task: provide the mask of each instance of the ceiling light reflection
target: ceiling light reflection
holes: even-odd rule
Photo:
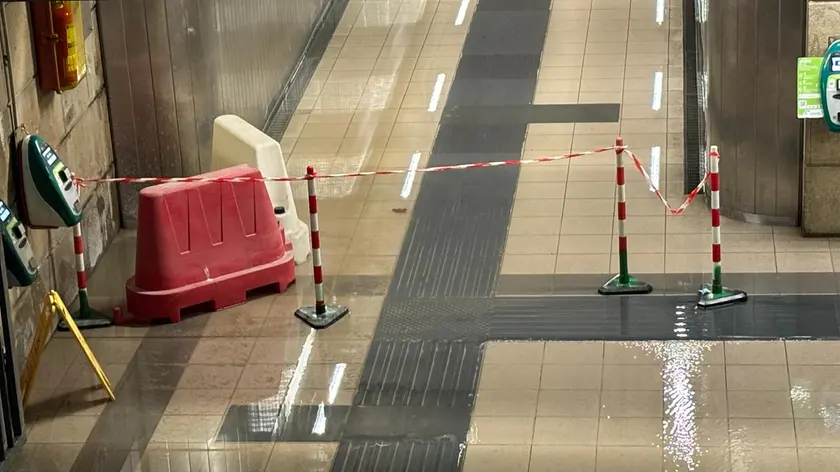
[[[663,83],[664,79],[664,75],[662,71],[658,71],[654,73],[653,93],[652,106],[651,104],[652,110],[656,111],[660,110],[662,105]]]
[[[434,112],[437,110],[442,92],[445,79],[446,75],[442,73],[438,74],[434,85],[428,109],[429,112]]]
[[[463,24],[465,20],[469,4],[469,0],[461,0],[460,6],[454,23],[457,27]]]

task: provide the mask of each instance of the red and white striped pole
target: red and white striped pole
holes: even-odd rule
[[[648,284],[638,280],[629,273],[628,252],[626,229],[626,199],[625,176],[623,161],[624,147],[623,138],[617,137],[615,143],[616,165],[616,184],[618,244],[619,273],[599,288],[599,293],[604,295],[617,294],[646,294],[652,292],[652,287]]]
[[[738,302],[747,300],[746,292],[725,287],[722,282],[722,264],[721,241],[720,185],[719,168],[720,157],[717,146],[711,146],[709,154],[709,183],[712,241],[711,250],[713,267],[712,280],[711,284],[704,284],[700,290],[700,299],[697,306],[706,308]]]
[[[84,258],[84,244],[81,227],[81,221],[72,227],[73,233],[73,241],[79,302],[79,311],[74,314],[74,321],[78,328],[85,329],[104,327],[110,326],[113,323],[107,317],[93,310],[90,306],[87,285],[86,270]],[[70,329],[62,318],[59,323],[58,327],[61,331]]]
[[[310,218],[311,243],[312,251],[314,288],[315,292],[315,305],[311,307],[302,307],[295,311],[295,315],[311,327],[317,329],[325,328],[331,325],[347,314],[349,310],[345,307],[336,305],[326,305],[325,297],[320,240],[320,231],[318,215],[316,172],[312,166],[308,166],[306,170],[308,193],[308,202]]]
[[[312,166],[308,166],[306,170],[307,175],[308,197],[308,202],[310,218],[311,240],[313,264],[313,274],[316,300],[315,303],[316,314],[321,315],[325,313],[325,297],[323,285],[323,275],[320,245],[319,225],[317,209],[317,192],[315,176],[316,172]]]

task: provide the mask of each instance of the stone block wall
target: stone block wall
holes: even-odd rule
[[[4,2],[6,22],[1,27],[6,28],[9,39],[8,54],[10,58],[12,83],[10,90],[14,106],[1,112],[10,114],[16,110],[16,120],[2,119],[0,123],[24,124],[31,133],[40,135],[56,149],[69,168],[79,176],[98,177],[113,174],[113,156],[108,104],[103,73],[99,35],[96,25],[96,2],[84,1],[82,7],[85,14],[86,36],[87,76],[77,88],[60,94],[42,92],[38,86],[29,8],[25,2]],[[40,268],[40,274],[35,284],[27,288],[10,290],[17,344],[16,361],[22,363],[32,341],[42,300],[47,290],[56,289],[69,305],[77,294],[72,235],[71,229],[47,230],[30,230],[29,234]],[[116,188],[111,185],[93,185],[82,189],[84,208],[83,229],[87,267],[93,266],[102,255],[108,243],[119,230],[119,211]],[[17,196],[9,175],[11,171],[8,138],[13,129],[1,129],[4,141],[0,147],[0,197],[15,207]]]

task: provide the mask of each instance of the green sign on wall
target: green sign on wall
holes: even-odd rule
[[[820,100],[820,92],[819,81],[822,61],[822,57],[799,57],[797,67],[797,118],[823,118],[823,113]]]

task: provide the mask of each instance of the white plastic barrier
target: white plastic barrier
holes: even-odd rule
[[[212,171],[236,165],[246,164],[260,170],[264,177],[284,177],[288,176],[280,144],[238,116],[232,115],[223,115],[216,118],[214,122],[211,163]],[[303,264],[311,252],[311,246],[308,226],[298,218],[290,182],[265,182],[266,187],[273,207],[285,207],[285,214],[277,216],[292,244],[296,264]]]

